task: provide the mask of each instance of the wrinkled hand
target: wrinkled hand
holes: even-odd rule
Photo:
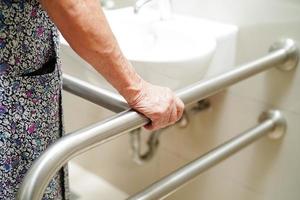
[[[152,122],[144,126],[148,130],[153,131],[173,124],[181,118],[184,109],[184,105],[182,101],[177,97],[175,95],[170,88],[153,85],[145,81],[141,83],[142,86],[140,90],[130,102],[128,102],[131,107],[135,110],[141,113],[150,119]]]

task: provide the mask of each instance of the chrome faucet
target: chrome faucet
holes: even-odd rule
[[[153,0],[137,0],[135,4],[134,5],[134,13],[137,14],[143,6],[152,1]]]
[[[164,20],[170,19],[172,15],[172,5],[171,0],[157,0],[160,12],[161,19]],[[134,13],[138,13],[142,7],[152,1],[153,0],[137,0],[134,6]]]
[[[105,8],[107,9],[111,9],[114,8],[115,4],[116,3],[112,0],[100,0],[101,5]]]

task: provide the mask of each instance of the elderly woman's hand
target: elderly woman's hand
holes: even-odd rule
[[[184,105],[182,101],[177,97],[175,95],[169,88],[153,85],[145,81],[141,81],[141,87],[138,93],[133,96],[131,96],[128,102],[131,107],[137,111],[141,113],[150,119],[152,122],[144,126],[147,129],[153,131],[167,126],[173,124],[181,118],[184,109]]]

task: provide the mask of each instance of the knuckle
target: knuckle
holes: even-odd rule
[[[155,117],[156,115],[158,119],[160,117],[164,114],[165,110],[164,109],[160,109],[156,111],[158,112],[155,113]]]
[[[170,88],[166,87],[167,92],[172,93],[172,90]]]
[[[164,115],[169,109],[169,105],[165,106],[162,106],[158,111],[158,112],[160,115]]]
[[[177,112],[178,121],[182,116],[184,111],[183,109],[178,109]]]
[[[157,121],[161,116],[158,112],[156,112],[154,113],[150,116],[150,118],[152,121]]]
[[[185,108],[185,104],[184,106],[183,102],[180,103],[180,107],[183,111]]]
[[[183,112],[180,112],[178,116],[178,120],[182,118],[183,114]]]
[[[178,102],[177,100],[177,105],[178,109],[183,110],[184,110],[185,105],[183,103],[180,99]]]
[[[174,96],[171,96],[169,100],[169,103],[173,105],[176,105],[176,100]]]
[[[173,124],[177,122],[179,118],[178,117],[175,113],[172,118],[172,122],[171,120],[172,124]]]
[[[171,122],[170,123],[169,125],[174,125],[177,121],[176,120]]]

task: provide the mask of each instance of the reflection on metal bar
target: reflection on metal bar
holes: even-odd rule
[[[63,74],[63,89],[73,94],[83,98],[89,101],[106,108],[114,112],[120,112],[125,110],[129,108],[126,102],[123,98],[123,97],[119,95],[109,91],[95,86],[91,84],[71,76],[67,74]]]
[[[285,133],[286,127],[286,122],[282,114],[278,111],[270,111],[263,115],[267,116],[262,120],[260,120],[260,124],[231,139],[214,149],[210,151],[204,155],[193,161],[176,171],[156,182],[150,186],[138,193],[128,198],[128,200],[153,200],[162,199],[167,196],[174,192],[190,180],[194,178],[201,173],[209,169],[222,161],[240,150],[253,142],[261,137],[274,131],[281,135]]]
[[[149,123],[149,120],[142,115],[132,110],[127,110],[116,115],[104,121],[100,122],[67,135],[60,139],[48,148],[34,163],[26,175],[19,191],[17,199],[22,200],[38,200],[42,199],[44,191],[51,179],[58,170],[71,159],[77,155],[86,151],[98,145],[113,139],[129,131]],[[297,66],[298,54],[297,49],[293,41],[289,39],[276,44],[271,53],[257,60],[241,66],[235,69],[211,79],[199,82],[195,84],[177,92],[178,97],[181,98],[186,105],[196,102],[225,88],[249,77],[275,66],[284,66],[285,69],[290,69]],[[101,101],[101,97],[98,97]]]

